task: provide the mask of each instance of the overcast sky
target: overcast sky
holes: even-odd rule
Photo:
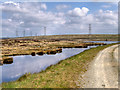
[[[91,24],[92,26],[92,34],[117,34],[118,32],[118,13],[117,8],[118,10],[118,4],[116,3],[95,2],[76,2],[78,3],[72,2],[63,2],[65,3],[59,2],[43,2],[45,3],[37,2],[31,2],[33,3],[27,2],[21,2],[19,3],[11,1],[6,1],[8,2],[1,2],[0,4],[0,8],[2,11],[2,36],[5,37],[11,37],[16,36],[16,29],[17,31],[19,36],[23,36],[23,31],[25,30],[26,37],[32,34],[33,35],[43,35],[44,33],[44,27],[46,27],[46,31],[47,35],[51,35],[68,34],[88,34],[88,25]]]

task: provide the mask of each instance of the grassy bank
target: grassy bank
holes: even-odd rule
[[[76,83],[78,79],[79,75],[83,74],[86,70],[87,72],[87,68],[89,64],[97,54],[100,50],[102,50],[107,47],[112,46],[110,45],[107,45],[103,46],[98,46],[100,47],[90,49],[83,52],[79,54],[62,61],[57,64],[47,68],[46,70],[39,73],[33,74],[28,74],[24,75],[16,81],[6,83],[2,83],[2,87],[5,88],[77,88]]]

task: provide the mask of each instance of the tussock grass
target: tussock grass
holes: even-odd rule
[[[97,53],[105,48],[110,46],[114,44],[109,44],[111,45],[98,46],[98,47],[87,50],[79,54],[66,59],[61,61],[57,64],[55,65],[53,65],[47,68],[46,70],[39,73],[32,74],[28,75],[23,75],[21,78],[16,81],[6,83],[2,83],[2,87],[5,88],[79,88],[81,87],[77,87],[76,83],[78,79],[79,75],[80,75],[87,71],[87,68],[89,64],[94,58],[97,54]]]
[[[97,34],[99,35],[95,34],[90,36],[86,34],[87,35],[81,34],[83,35],[59,35],[43,36],[36,36],[38,37],[34,36],[17,38],[5,39],[0,39],[0,41],[2,45],[0,48],[2,52],[0,55],[0,56],[4,57],[5,55],[6,57],[9,56],[26,55],[31,55],[32,52],[38,53],[38,52],[42,51],[46,53],[48,51],[52,51],[57,48],[70,48],[77,47],[75,48],[80,47],[78,48],[83,47],[87,47],[87,44],[92,45],[89,43],[84,43],[84,41],[95,40],[99,40],[99,41],[103,40],[104,42],[105,40],[112,41],[110,40],[114,41],[118,41],[118,35],[112,34]],[[95,43],[98,44],[100,43]]]

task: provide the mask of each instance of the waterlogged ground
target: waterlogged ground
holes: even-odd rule
[[[28,72],[32,73],[39,72],[42,70],[45,70],[48,66],[58,63],[60,61],[72,56],[84,51],[85,50],[90,49],[88,48],[97,47],[95,46],[90,46],[87,48],[69,48],[69,49],[67,48],[62,50],[62,53],[58,53],[54,55],[46,55],[46,54],[42,56],[37,56],[39,55],[35,56],[28,55],[22,56],[14,56],[13,59],[13,63],[11,64],[5,64],[1,67],[3,68],[2,71],[2,82],[6,82],[11,81],[18,79],[18,78],[26,73],[30,73]]]
[[[87,50],[81,53],[74,56],[61,61],[61,62],[55,65],[53,65],[40,73],[34,74],[26,74],[23,76],[18,80],[13,82],[3,83],[2,82],[2,87],[5,88],[29,88],[27,87],[32,88],[82,88],[81,83],[82,82],[78,82],[79,76],[79,75],[83,75],[87,70],[88,69],[88,65],[90,65],[90,63],[98,53],[100,51],[112,45],[115,45],[113,44],[110,45],[100,46],[96,48],[93,48],[89,50]],[[81,86],[76,86],[79,85]]]
[[[2,81],[0,83],[3,82],[7,82],[15,80],[19,79],[18,78],[26,73],[30,73],[28,72],[32,73],[41,72],[39,71],[44,70],[51,65],[58,63],[60,61],[72,56],[84,51],[85,50],[89,49],[90,48],[97,47],[95,46],[90,46],[87,48],[69,48],[63,49],[62,53],[58,53],[54,55],[50,55],[36,56],[24,55],[26,56],[14,56],[13,59],[14,59],[12,64],[5,64],[1,67],[0,68],[2,68],[2,75],[1,73]],[[111,42],[107,41],[107,43],[114,43],[116,42]]]

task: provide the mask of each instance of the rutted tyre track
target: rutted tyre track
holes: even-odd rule
[[[109,47],[105,49],[100,52],[99,53],[91,63],[89,66],[89,68],[87,72],[83,75],[81,76],[83,77],[78,80],[81,81],[83,86],[83,88],[118,88],[118,45],[114,45],[114,46]]]

